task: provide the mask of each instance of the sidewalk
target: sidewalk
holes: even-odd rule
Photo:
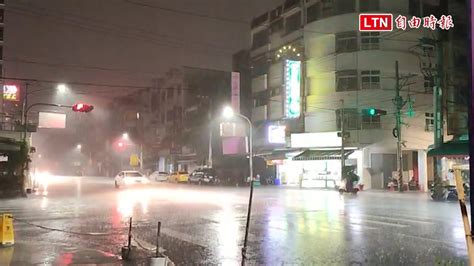
[[[52,243],[47,241],[43,242],[23,241],[16,241],[15,245],[10,247],[0,247],[0,265],[71,265],[75,264],[90,265],[123,265],[119,256],[91,249],[78,249],[73,247],[73,242],[71,246],[59,243]]]

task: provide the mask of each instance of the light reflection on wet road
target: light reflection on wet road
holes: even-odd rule
[[[157,221],[162,221],[163,243],[168,255],[179,264],[201,263],[235,265],[239,263],[244,230],[248,188],[212,187],[185,185],[155,184],[145,187],[114,190],[112,178],[50,177],[38,192],[27,199],[5,200],[0,206],[0,212],[11,211],[15,217],[46,226],[81,232],[113,232],[118,235],[98,237],[71,235],[60,232],[51,232],[23,224],[16,223],[17,242],[23,243],[25,250],[35,250],[29,261],[21,261],[26,264],[55,260],[61,257],[61,252],[52,252],[48,245],[69,246],[73,248],[87,248],[117,254],[126,240],[125,233],[128,217],[133,216],[135,235],[149,245],[154,243]],[[288,189],[273,187],[256,187],[249,242],[249,253],[251,264],[276,265],[289,264],[322,265],[332,264],[341,265],[393,265],[431,264],[441,260],[466,260],[464,234],[457,204],[431,202],[425,194],[364,192],[357,196],[341,195],[334,191]],[[15,257],[22,256],[22,252],[16,252]],[[44,243],[40,247],[33,243]]]

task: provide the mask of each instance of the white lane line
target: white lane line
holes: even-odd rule
[[[382,225],[396,227],[400,228],[404,228],[408,227],[408,225],[392,223],[379,221],[364,219],[350,218],[351,222],[351,224],[363,225],[364,223],[368,223]]]
[[[424,237],[412,235],[408,235],[400,233],[399,235],[403,237],[419,240],[424,241],[434,242],[434,243],[446,245],[450,247],[451,248],[459,249],[461,248],[465,248],[465,244],[464,243],[456,242],[445,240],[440,240]]]
[[[435,223],[430,221],[419,220],[413,219],[400,218],[394,217],[389,217],[374,215],[361,215],[358,217],[365,217],[376,218],[384,220],[401,221],[401,222],[414,223],[424,224],[431,225],[435,225]]]

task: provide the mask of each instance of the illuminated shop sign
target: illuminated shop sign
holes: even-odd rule
[[[286,126],[279,126],[271,125],[269,126],[268,127],[268,141],[269,143],[280,144],[285,144],[286,142]]]
[[[301,110],[301,104],[300,106],[301,98],[301,62],[292,60],[286,60],[285,69],[285,89],[286,93],[285,110],[285,114],[287,118],[296,118],[300,116]]]
[[[15,85],[3,85],[3,99],[7,101],[19,101],[20,97],[20,92],[19,88]]]

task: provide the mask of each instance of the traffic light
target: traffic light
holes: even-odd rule
[[[72,110],[75,112],[86,112],[84,113],[90,112],[95,108],[91,105],[81,103],[77,103],[72,106]]]
[[[387,114],[387,111],[379,109],[373,108],[368,108],[366,109],[362,109],[362,114],[365,116],[373,117],[376,116],[382,116]]]

